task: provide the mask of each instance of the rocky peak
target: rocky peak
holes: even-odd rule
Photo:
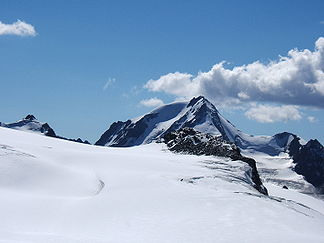
[[[23,119],[25,120],[34,121],[32,120],[37,120],[34,115],[30,114],[29,114]]]
[[[223,135],[223,138],[229,140],[226,134],[225,130],[219,117],[217,109],[206,99],[202,96],[200,96],[190,100],[189,102],[176,102],[159,107],[139,118],[122,122],[113,123],[105,133],[100,138],[96,143],[98,145],[123,147],[132,146],[149,143],[161,138],[165,134],[182,128],[189,127],[193,128],[204,133],[219,134]]]
[[[323,147],[321,143],[316,139],[311,139],[311,141],[310,139],[304,147],[305,148],[307,148],[314,151],[319,151],[323,150]]]
[[[193,106],[199,102],[200,101],[204,103],[206,102],[210,102],[203,96],[199,96],[197,97],[193,97],[188,104],[187,107]]]
[[[304,176],[306,180],[316,187],[320,193],[324,193],[324,149],[318,140],[314,139],[308,141],[305,145],[301,145],[296,143],[296,149],[289,155],[292,157],[295,164],[295,169],[294,167],[295,172]]]
[[[209,110],[214,112],[218,112],[218,111],[214,105],[208,100],[203,96],[197,96],[199,97],[195,97],[190,100],[186,108],[193,107],[196,109],[204,109],[205,111]]]

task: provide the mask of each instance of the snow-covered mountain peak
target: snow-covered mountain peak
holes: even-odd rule
[[[29,121],[37,120],[35,116],[31,114],[29,114],[23,119],[26,120],[31,120]]]
[[[1,126],[18,130],[33,132],[43,134],[47,136],[55,137],[56,135],[54,131],[47,123],[43,123],[37,120],[35,116],[30,114],[29,114],[24,118],[16,122],[10,123],[1,123]]]
[[[209,110],[218,112],[218,111],[214,105],[208,100],[203,96],[199,96],[191,99],[187,106],[188,107],[196,107],[194,108],[198,109],[202,107],[206,107],[203,109],[209,109]]]
[[[252,136],[244,133],[235,127],[232,123],[222,116],[214,105],[203,96],[195,97],[187,102],[176,102],[159,107],[147,114],[137,118],[123,122],[119,121],[112,124],[109,128],[100,138],[96,143],[97,145],[108,146],[126,147],[149,143],[160,138],[165,134],[185,127],[192,128],[200,132],[215,135],[221,135],[224,140],[235,143],[239,147],[243,149],[252,149],[274,155],[284,151],[288,145],[296,136],[289,133],[284,133],[273,136]]]
[[[222,116],[214,105],[203,96],[193,98],[187,102],[176,102],[158,107],[149,113],[138,118],[121,122],[121,121],[113,123],[105,133],[100,138],[96,143],[97,145],[108,146],[126,147],[149,143],[158,139],[165,134],[185,127],[192,128],[200,132],[215,135],[221,135],[227,141],[232,142],[243,149],[252,149],[274,155],[284,151],[288,145],[296,136],[289,133],[281,133],[274,136],[252,136],[244,133],[238,129],[229,121]]]
[[[47,123],[40,122],[34,115],[30,114],[29,114],[24,118],[16,122],[10,123],[1,123],[0,121],[0,127],[4,127],[22,131],[35,133],[40,134],[47,136],[76,142],[89,144],[90,143],[86,140],[83,141],[83,140],[79,138],[77,139],[71,139],[60,136],[59,136],[55,133],[53,128]]]
[[[187,102],[176,102],[158,107],[149,113],[135,119],[124,121],[126,122],[119,121],[112,124],[109,128],[100,138],[95,145],[107,146],[126,147],[150,143],[157,140],[166,134],[184,128],[191,128],[203,133],[222,136],[224,140],[234,143],[241,149],[262,152],[273,156],[285,152],[299,149],[299,145],[303,143],[302,139],[291,133],[285,132],[279,133],[273,136],[257,136],[249,135],[241,131],[229,121],[221,115],[215,106],[203,96],[195,97]]]
[[[186,127],[193,128],[198,131],[215,135],[222,135],[226,140],[230,140],[227,135],[223,126],[217,110],[213,104],[203,97],[201,96],[192,99],[188,102],[176,102],[159,107],[147,114],[141,117],[123,122],[115,122],[110,127],[101,137],[97,142],[96,145],[113,146],[120,146],[124,147],[150,143],[167,133],[173,131]]]

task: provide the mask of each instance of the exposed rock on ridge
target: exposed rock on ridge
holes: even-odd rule
[[[289,154],[292,158],[295,165],[294,169],[297,174],[303,175],[306,180],[310,183],[316,187],[319,193],[324,193],[324,148],[317,139],[308,141],[305,145],[301,145],[298,138],[295,138],[290,144],[288,150]]]
[[[256,161],[254,159],[245,157],[241,155],[240,150],[235,144],[226,141],[220,136],[215,136],[208,134],[204,134],[195,130],[191,128],[184,128],[179,130],[165,134],[162,140],[167,144],[168,148],[172,151],[180,153],[184,153],[198,155],[211,155],[215,156],[228,157],[234,160],[239,160],[244,162],[248,164],[251,168],[251,178],[254,184],[253,185],[259,192],[263,194],[268,195],[267,190],[263,185],[259,176],[256,165]]]

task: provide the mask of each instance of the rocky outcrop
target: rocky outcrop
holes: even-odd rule
[[[318,140],[314,139],[309,141],[304,145],[302,145],[297,141],[292,142],[289,148],[289,153],[292,158],[295,165],[294,169],[297,174],[303,175],[306,180],[317,188],[319,193],[324,193],[324,149]]]
[[[59,136],[55,136],[55,138],[57,138],[69,141],[80,143],[87,144],[91,144],[90,142],[86,140],[82,140],[81,138],[73,139],[63,137]]]
[[[238,160],[242,161],[246,163],[250,166],[252,171],[251,178],[254,184],[253,186],[262,194],[268,195],[267,190],[262,183],[258,173],[255,160],[251,158],[245,157],[241,155],[240,150],[236,145],[223,139],[222,136],[216,136],[199,132],[191,128],[184,128],[182,129],[165,134],[161,141],[167,144],[168,148],[172,151],[180,153],[184,153],[198,155],[206,155],[226,157],[230,158],[233,160]]]
[[[54,131],[48,124],[49,123],[46,123],[42,124],[40,131],[40,132],[45,134],[47,136],[53,137],[57,137],[57,136]]]

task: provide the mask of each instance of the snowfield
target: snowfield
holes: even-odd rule
[[[0,242],[57,243],[159,242],[264,242],[324,242],[324,200],[300,193],[297,188],[283,189],[281,185],[269,179],[265,185],[269,191],[270,197],[262,195],[251,186],[248,175],[250,169],[246,163],[217,157],[174,154],[167,150],[164,144],[152,144],[126,148],[115,148],[86,145],[48,137],[36,134],[0,127]],[[263,166],[267,170],[270,162],[266,157]]]
[[[281,187],[285,186],[291,189],[304,193],[309,194],[313,194],[316,192],[316,188],[311,184],[306,181],[303,176],[296,173],[293,169],[295,165],[292,160],[287,153],[281,153],[275,156],[271,156],[267,154],[254,151],[250,150],[243,150],[242,152],[245,156],[254,158],[257,162],[258,171],[260,175],[264,182],[280,186]]]

